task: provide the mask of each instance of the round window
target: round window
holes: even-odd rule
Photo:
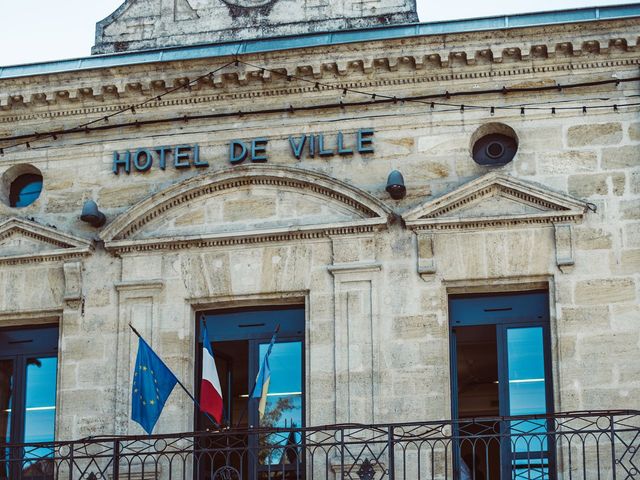
[[[43,177],[40,171],[34,166],[27,164],[21,164],[12,166],[2,174],[1,183],[0,196],[2,200],[11,207],[18,208],[26,207],[33,204],[41,195],[43,188]]]
[[[471,152],[473,160],[480,165],[485,166],[501,166],[511,162],[514,158],[518,149],[518,140],[516,135],[512,128],[504,124],[498,123],[491,123],[481,126],[473,135],[471,141]]]
[[[43,184],[42,176],[37,174],[23,174],[16,178],[11,184],[10,189],[9,202],[11,207],[25,207],[30,205],[38,199],[41,193]]]

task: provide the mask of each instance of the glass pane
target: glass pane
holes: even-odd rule
[[[26,374],[26,397],[24,427],[24,443],[49,442],[54,441],[57,357],[27,359]],[[46,459],[53,452],[50,448],[39,446],[30,446],[25,449],[23,459],[35,459],[23,463],[23,476],[40,476],[50,474],[51,467]]]
[[[507,330],[508,369],[509,387],[510,415],[546,414],[546,399],[544,358],[543,331],[542,327],[532,327],[530,328],[513,328]]]
[[[39,197],[42,190],[42,178],[40,175],[30,174],[19,176],[12,184],[10,194],[10,204],[14,207],[24,207],[30,205]]]
[[[269,359],[271,374],[268,394],[264,417],[260,421],[260,426],[268,428],[293,428],[302,426],[302,341],[275,343]],[[297,463],[298,449],[301,439],[299,434],[292,432],[284,432],[277,434],[271,434],[261,440],[261,449],[260,460],[261,464],[280,465]],[[259,345],[259,357],[261,361],[268,349],[269,343]]]
[[[507,346],[510,414],[515,416],[546,413],[546,385],[544,360],[543,327],[538,327],[507,329]],[[516,470],[518,474],[517,478],[526,478],[521,475],[533,475],[529,478],[544,478],[545,469],[534,465],[539,464],[547,457],[547,440],[545,424],[545,420],[520,420],[511,422],[510,428],[512,453],[524,454],[528,457],[537,460],[528,462],[531,467],[526,467],[521,459]]]
[[[526,460],[514,460],[513,465],[513,480],[549,480],[550,476],[549,477],[548,459],[528,459]]]
[[[11,423],[11,414],[13,390],[13,360],[0,360],[0,441],[6,444],[10,442],[11,431],[10,427]],[[9,466],[6,462],[9,455],[8,449],[2,449],[0,452],[0,478],[6,478],[8,475],[8,470]]]

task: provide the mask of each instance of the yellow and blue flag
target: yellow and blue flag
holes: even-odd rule
[[[256,380],[254,389],[251,396],[253,398],[260,398],[258,411],[261,420],[265,413],[269,387],[271,375],[271,372],[269,362],[269,357],[273,348],[273,346],[276,340],[277,330],[272,337],[270,344],[261,364]]]
[[[131,418],[142,426],[150,436],[169,396],[177,382],[177,378],[143,339],[139,337],[138,351],[133,378],[132,393],[132,411]]]

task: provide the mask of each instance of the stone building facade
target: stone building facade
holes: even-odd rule
[[[511,17],[509,27],[489,18],[485,24],[454,22],[429,31],[429,24],[374,26],[415,19],[414,2],[304,2],[308,31],[364,27],[332,35],[304,33],[303,25],[283,22],[289,0],[246,5],[253,15],[278,26],[264,29],[256,41],[242,19],[232,18],[238,2],[128,1],[113,16],[99,24],[96,52],[131,51],[51,64],[0,68],[0,329],[56,324],[58,327],[55,439],[68,440],[95,435],[140,435],[142,429],[130,419],[132,374],[137,340],[128,325],[134,326],[190,389],[198,388],[198,318],[206,311],[211,335],[215,336],[215,311],[300,306],[303,310],[304,425],[428,421],[455,417],[456,409],[462,408],[453,384],[465,366],[453,356],[456,350],[452,313],[456,299],[509,298],[505,293],[547,292],[544,380],[553,412],[637,408],[640,395],[640,119],[637,112],[640,9],[602,10],[600,17]],[[193,406],[183,393],[173,393],[157,425],[156,433],[189,431],[195,428]],[[516,143],[515,157],[502,166],[481,165],[474,160],[473,146],[489,135],[503,135]],[[23,174],[42,175],[43,187],[38,199],[23,208],[10,207],[11,186]],[[99,228],[79,219],[85,203],[90,200],[107,216]],[[403,174],[407,196],[391,199],[386,178],[395,169]],[[189,27],[198,46],[183,47]],[[207,40],[236,39],[236,43],[202,45]],[[205,24],[221,8],[218,24]],[[297,35],[283,40],[266,37],[289,33]]]

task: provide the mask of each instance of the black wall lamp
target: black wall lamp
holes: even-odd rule
[[[91,200],[88,200],[84,203],[80,219],[94,227],[99,227],[103,226],[106,222],[106,216],[99,210],[97,205],[95,201]]]
[[[406,196],[406,189],[403,176],[399,170],[393,170],[388,177],[387,183],[386,190],[390,195],[392,199],[396,200],[400,200]]]

